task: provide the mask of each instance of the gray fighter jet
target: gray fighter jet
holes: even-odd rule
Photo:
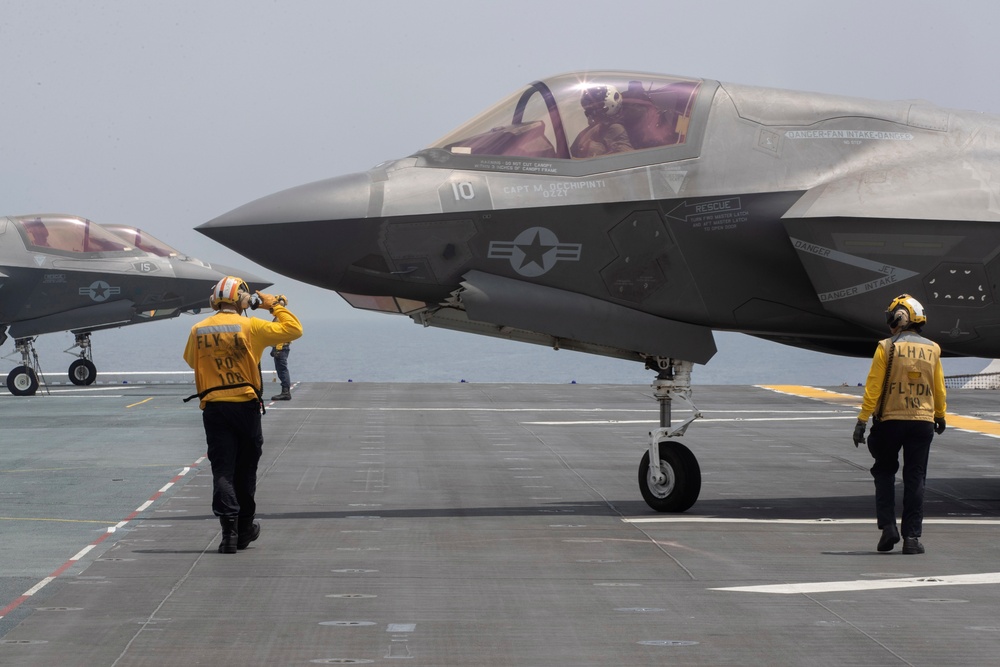
[[[1000,118],[912,101],[889,102],[745,86],[704,79],[610,71],[570,73],[531,83],[425,149],[360,173],[303,185],[247,204],[198,227],[199,231],[270,269],[341,293],[352,306],[405,314],[418,323],[636,360],[658,373],[653,386],[661,408],[661,428],[653,432],[639,470],[639,486],[648,505],[660,511],[683,511],[696,502],[701,473],[692,452],[677,441],[692,420],[670,426],[671,398],[690,398],[690,362],[706,364],[715,352],[712,330],[738,331],[802,348],[868,357],[885,331],[884,309],[897,294],[908,292],[931,312],[927,333],[950,355],[1000,357]]]
[[[68,330],[75,334],[76,359],[69,367],[69,378],[75,385],[92,385],[97,373],[92,357],[90,334],[97,330],[170,318],[206,307],[212,286],[224,276],[235,273],[246,279],[253,289],[262,289],[271,284],[221,265],[212,265],[187,256],[140,230],[122,225],[103,227],[83,218],[70,215],[30,215],[0,217],[0,345],[10,336],[15,339],[15,349],[23,362],[7,375],[7,387],[14,395],[33,395],[39,389],[40,365],[33,343],[38,335]]]

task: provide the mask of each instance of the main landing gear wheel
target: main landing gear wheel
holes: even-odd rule
[[[6,380],[7,387],[11,394],[18,396],[23,396],[34,395],[40,386],[35,372],[30,368],[26,366],[18,366],[9,373]]]
[[[660,469],[663,479],[662,484],[657,482],[650,469],[650,451],[645,452],[640,462],[638,473],[638,482],[643,499],[653,509],[660,512],[683,512],[693,506],[699,496],[701,485],[700,467],[693,453],[685,445],[675,441],[664,441],[658,445]]]
[[[80,358],[71,363],[69,370],[69,378],[74,385],[80,386],[93,384],[96,379],[97,372],[95,364],[91,361],[87,359]]]

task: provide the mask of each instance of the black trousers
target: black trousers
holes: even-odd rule
[[[262,452],[263,441],[260,406],[257,400],[240,402],[208,401],[203,412],[203,420],[208,448],[207,454],[212,467],[213,479],[213,511],[216,516],[252,518],[256,512],[255,497],[257,468]]]
[[[926,474],[930,446],[934,434],[932,422],[908,420],[889,420],[874,423],[868,439],[868,448],[875,461],[870,471],[874,479],[877,523],[880,529],[895,523],[895,475],[899,468],[899,451],[903,451],[903,477],[904,487],[901,531],[902,537],[920,537],[922,533],[923,504]]]

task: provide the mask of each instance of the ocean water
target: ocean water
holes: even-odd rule
[[[649,384],[655,376],[638,363],[469,334],[423,327],[402,316],[352,312],[347,318],[303,320],[304,337],[293,344],[289,361],[293,382],[429,382]],[[706,365],[695,365],[692,382],[696,385],[739,384],[804,384],[818,386],[856,385],[865,381],[871,360],[816,353],[764,341],[742,334],[722,332],[715,334],[719,353]],[[171,373],[163,378],[176,381],[191,380],[182,356],[190,328],[204,316],[183,316],[171,320],[97,332],[92,335],[93,357],[98,369],[98,382],[121,380],[109,376],[122,372],[152,371]],[[42,335],[36,343],[43,372],[50,383],[67,381],[66,372],[74,357],[63,352],[75,342],[70,333]],[[943,363],[946,375],[975,373],[984,369],[992,360],[968,358],[945,358]],[[4,375],[21,362],[9,339],[0,350],[6,361],[0,368]],[[261,364],[264,371],[274,371],[267,355]]]

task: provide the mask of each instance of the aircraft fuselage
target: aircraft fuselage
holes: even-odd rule
[[[539,333],[538,342],[574,340],[567,318],[612,317],[631,311],[684,327],[657,349],[638,349],[616,335],[614,321],[583,326],[581,336],[606,349],[703,361],[702,330],[734,330],[814,349],[868,356],[885,329],[882,312],[895,295],[908,291],[924,304],[931,320],[925,332],[949,354],[1000,357],[1000,308],[996,302],[1000,257],[1000,120],[992,116],[944,109],[917,102],[884,102],[625,73],[579,73],[537,82],[425,150],[363,173],[316,182],[263,198],[206,223],[199,230],[270,269],[341,293],[354,305],[404,312],[422,322],[496,335],[505,330]],[[625,152],[585,154],[595,124],[571,127],[579,94],[583,81],[615,81],[626,92],[623,119],[633,146]],[[522,287],[542,300],[572,294],[582,298],[550,319],[540,310],[511,325],[508,307],[495,314],[489,304],[515,302]],[[638,114],[640,92],[643,114],[653,107],[658,115],[634,129],[625,116]],[[371,305],[356,294],[418,303]],[[483,291],[477,307],[469,308],[468,294]],[[489,290],[476,286],[490,275]]]

